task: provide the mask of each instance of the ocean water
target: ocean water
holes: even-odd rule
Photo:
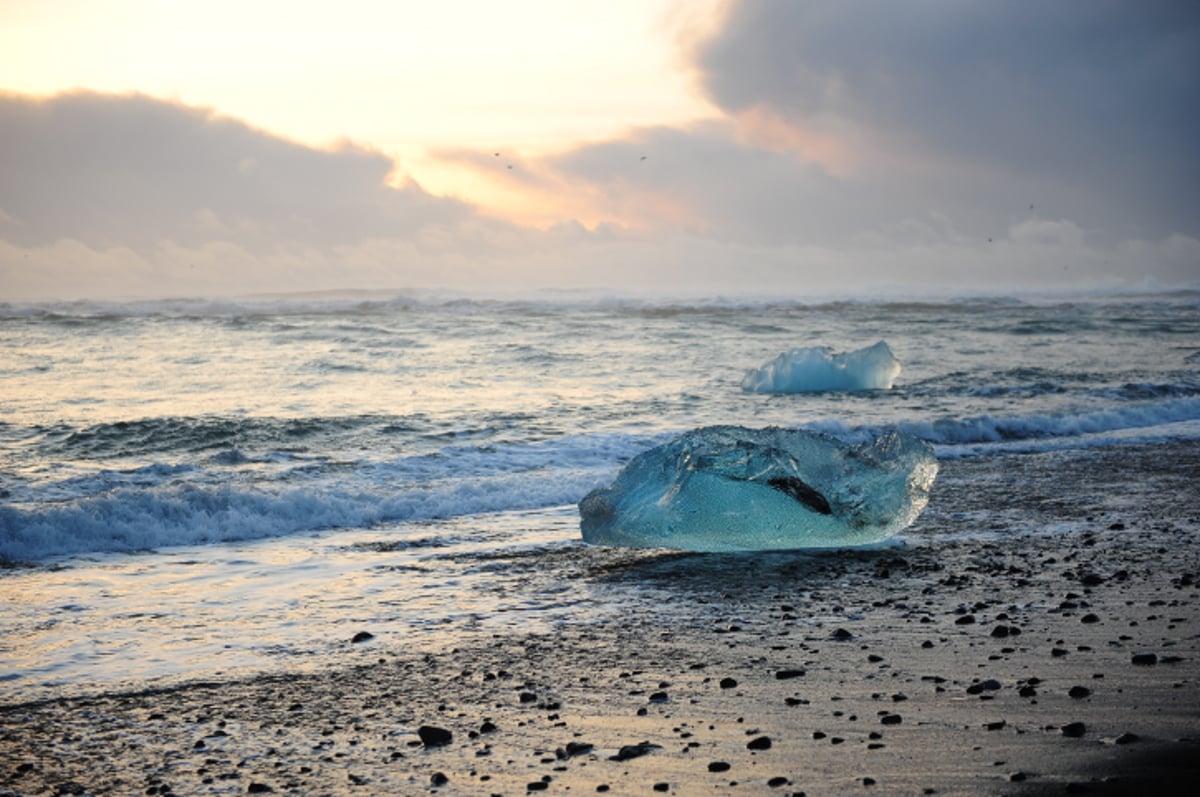
[[[857,443],[895,426],[930,441],[940,460],[980,462],[1057,451],[1101,451],[1200,439],[1200,293],[1169,295],[833,303],[629,300],[553,296],[513,300],[361,295],[113,304],[0,305],[0,701],[322,663],[368,653],[372,644],[445,646],[466,635],[615,621],[628,594],[580,575],[580,564],[632,553],[599,552],[580,543],[576,502],[592,488],[609,484],[627,459],[688,429],[711,424],[804,427]],[[903,367],[891,390],[760,395],[742,390],[745,374],[798,347],[826,346],[844,353],[885,341]],[[366,644],[349,641],[363,629],[376,637]]]

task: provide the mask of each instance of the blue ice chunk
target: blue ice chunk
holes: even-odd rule
[[[882,389],[890,389],[901,370],[901,365],[885,341],[880,341],[871,346],[845,353],[836,353],[829,347],[796,348],[782,354],[759,368],[748,372],[742,382],[743,391],[761,393],[787,393],[829,391],[852,391]]]
[[[674,440],[639,454],[624,467],[610,487],[593,490],[579,503],[583,541],[593,544],[635,547],[661,547],[700,551],[721,551],[851,547],[882,542],[912,523],[926,504],[938,467],[931,446],[915,437],[891,430],[869,444],[853,447],[824,435],[797,429],[715,426],[693,430]]]

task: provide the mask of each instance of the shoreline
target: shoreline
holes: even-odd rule
[[[437,653],[372,640],[354,647],[374,663],[152,689],[0,705],[0,794],[528,794],[1103,794],[1191,792],[1200,772],[1200,497],[1193,496],[1200,443],[1007,458],[998,463],[950,461],[906,547],[812,555],[781,553],[729,555],[653,552],[557,552],[563,579],[634,589],[642,597],[617,619],[597,626],[564,625],[548,633],[479,634]],[[965,525],[981,533],[942,540],[938,532]],[[450,731],[448,744],[429,731],[422,726]]]

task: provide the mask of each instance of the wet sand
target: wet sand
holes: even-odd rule
[[[479,635],[438,651],[398,648],[369,640],[346,646],[358,663],[315,673],[274,673],[252,679],[0,706],[0,794],[680,794],[1079,794],[1194,793],[1200,772],[1200,528],[1200,444],[1005,458],[983,465],[971,460],[945,463],[931,504],[905,547],[862,552],[725,556],[571,548],[550,552],[544,564],[569,578],[628,587],[643,594],[617,623],[563,627],[550,634]],[[946,536],[967,526],[977,534]]]

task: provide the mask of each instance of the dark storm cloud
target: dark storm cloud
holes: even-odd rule
[[[1200,38],[1200,4],[1170,0],[1071,0],[980,3],[943,0],[876,0],[804,2],[793,0],[743,0],[731,3],[723,26],[710,38],[697,44],[693,56],[709,98],[731,114],[762,105],[792,122],[852,133],[865,147],[939,163],[946,170],[981,168],[1072,185],[1078,202],[1090,193],[1089,220],[1132,234],[1200,233]]]
[[[164,240],[187,246],[215,240],[231,241],[251,251],[284,243],[325,247],[374,238],[403,238],[426,226],[453,223],[469,217],[473,211],[458,202],[432,197],[413,184],[398,190],[385,184],[394,162],[380,153],[349,145],[329,152],[299,145],[204,110],[136,95],[120,96],[80,92],[42,99],[0,93],[0,237],[20,246],[42,246],[67,237],[90,246],[144,248]]]

